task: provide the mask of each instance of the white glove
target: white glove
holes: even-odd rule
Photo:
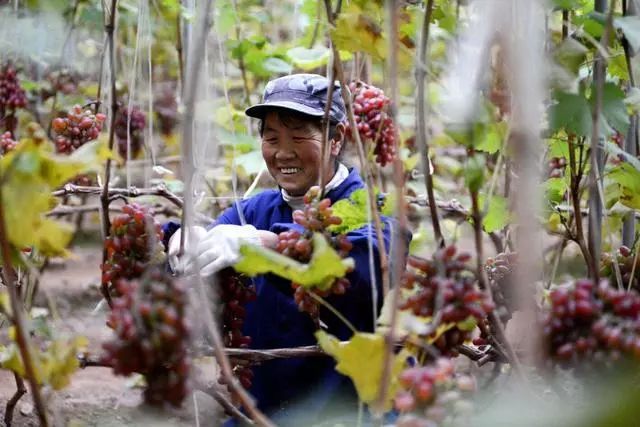
[[[169,240],[168,249],[168,261],[171,268],[174,272],[181,274],[188,274],[195,273],[195,271],[190,272],[185,269],[189,260],[195,256],[197,246],[200,241],[207,234],[207,230],[203,227],[197,226],[192,226],[186,236],[184,251],[185,253],[180,257],[178,256],[180,248],[180,244],[182,228],[176,231]]]
[[[225,268],[233,265],[239,261],[240,257],[240,245],[245,244],[262,245],[259,231],[253,225],[246,225],[242,226],[222,224],[215,227],[208,231],[204,237],[199,241],[195,253],[195,264],[199,270],[201,276],[205,277],[210,276]]]

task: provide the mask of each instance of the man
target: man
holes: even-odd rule
[[[333,202],[349,197],[353,191],[365,187],[356,170],[349,170],[337,160],[344,142],[346,113],[339,84],[335,84],[329,117],[328,154],[323,162],[322,147],[322,121],[327,100],[328,80],[320,75],[298,74],[275,79],[266,85],[262,103],[246,109],[246,115],[261,119],[262,154],[269,171],[279,186],[279,190],[267,190],[226,210],[208,231],[198,228],[194,230],[194,263],[201,275],[208,276],[239,261],[239,248],[244,243],[275,247],[280,232],[299,227],[292,219],[293,210],[303,208],[303,195],[323,178],[326,196]],[[319,422],[321,414],[325,418],[328,411],[357,413],[355,390],[349,379],[335,372],[333,359],[326,357],[274,359],[255,367],[251,392],[261,409],[279,425],[307,425]],[[246,306],[247,314],[242,332],[252,337],[251,349],[288,348],[316,344],[314,336],[316,325],[308,315],[299,311],[289,282],[272,275],[255,277],[257,300]],[[379,311],[382,301],[377,241],[373,228],[367,226],[346,235],[354,247],[349,255],[356,261],[356,268],[347,276],[351,283],[345,295],[327,297],[328,301],[360,331],[374,331],[373,294],[369,258],[369,239],[372,243]],[[331,312],[321,308],[320,319],[330,333],[345,341],[353,332]],[[169,256],[173,266],[178,264],[179,235],[175,234],[169,245]],[[384,235],[385,247],[389,248],[390,225],[385,219]],[[247,224],[242,225],[242,216]]]

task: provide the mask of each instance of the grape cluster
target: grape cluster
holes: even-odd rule
[[[17,144],[18,143],[14,140],[12,138],[11,132],[6,132],[0,135],[0,156],[7,154],[10,151],[14,149]]]
[[[132,279],[140,277],[151,264],[157,264],[163,261],[164,248],[162,243],[163,233],[160,224],[156,222],[148,208],[134,203],[123,206],[123,213],[114,218],[111,225],[110,235],[105,240],[106,260],[102,267],[102,283],[105,287],[111,284],[117,292],[116,284],[119,278]]]
[[[393,121],[386,111],[390,104],[390,99],[384,95],[384,92],[378,88],[360,81],[355,81],[349,84],[353,99],[353,107],[354,117],[358,132],[362,141],[372,141],[376,144],[373,151],[376,156],[376,162],[383,166],[392,162],[396,153],[396,129]],[[346,133],[348,137],[352,138],[351,134],[353,130],[347,127]]]
[[[88,142],[97,139],[104,123],[106,118],[104,114],[99,113],[95,114],[89,109],[83,111],[81,105],[76,105],[68,112],[66,117],[61,117],[55,118],[52,122],[52,129],[56,135],[55,139],[56,151],[59,153],[69,154]]]
[[[187,395],[187,381],[190,365],[188,358],[188,349],[189,329],[186,319],[186,310],[187,300],[186,289],[181,282],[177,281],[159,269],[152,269],[140,279],[131,280],[121,279],[116,282],[117,293],[121,295],[113,300],[113,307],[108,318],[108,325],[114,330],[116,337],[102,345],[106,353],[102,360],[113,367],[114,373],[118,375],[143,374],[146,380],[145,401],[153,405],[160,405],[165,402],[178,407]]]
[[[550,305],[543,315],[542,320],[547,352],[552,362],[556,362],[563,366],[569,366],[578,362],[584,362],[606,366],[622,357],[634,357],[640,360],[640,294],[633,290],[629,291],[614,288],[603,282],[597,286],[592,280],[581,279],[568,286],[556,288],[549,295]]]
[[[178,122],[178,108],[174,85],[164,84],[156,91],[156,95],[154,98],[154,110],[158,119],[159,129],[161,134],[166,136],[172,133]]]
[[[623,288],[630,287],[640,291],[640,257],[636,257],[636,254],[629,248],[624,245],[617,249],[617,253],[603,253],[601,261],[601,268],[600,272],[601,276],[606,277],[611,281],[611,283]],[[615,257],[619,267],[621,275],[622,283],[618,285],[614,264],[613,257]],[[633,272],[633,279],[631,276]]]
[[[43,89],[42,94],[43,98],[47,98],[54,95],[58,92],[67,95],[74,93],[78,87],[78,83],[80,79],[80,75],[76,72],[66,68],[54,70],[47,73],[45,78],[48,83],[49,88]]]
[[[293,221],[305,228],[304,232],[293,230],[286,231],[279,234],[276,250],[281,253],[302,263],[308,263],[311,259],[313,248],[312,241],[313,233],[318,232],[324,234],[332,246],[342,257],[346,257],[353,247],[345,235],[333,235],[326,229],[332,225],[337,225],[341,223],[341,219],[333,215],[330,198],[319,200],[319,187],[312,187],[305,195],[303,200],[305,204],[304,210],[297,210],[293,212]],[[308,313],[316,320],[319,315],[319,304],[309,292],[299,284],[294,282],[291,287],[295,290],[294,299],[300,310]],[[324,298],[330,295],[341,295],[345,293],[350,283],[347,278],[337,278],[329,289],[322,291],[315,289],[314,293],[318,296]]]
[[[5,130],[9,131],[13,134],[17,125],[17,120],[15,116],[15,111],[19,108],[25,108],[27,104],[27,99],[26,94],[19,81],[16,70],[11,63],[7,63],[0,68],[0,123],[4,123]]]
[[[411,310],[415,316],[432,317],[438,308],[442,324],[454,323],[453,326],[436,338],[435,331],[431,336],[436,339],[433,344],[443,355],[453,357],[458,355],[457,347],[471,338],[471,331],[466,328],[458,328],[458,323],[473,319],[477,322],[482,322],[495,307],[489,296],[476,288],[476,279],[467,266],[471,256],[467,253],[457,253],[456,247],[452,245],[437,251],[433,256],[432,261],[416,257],[409,257],[407,261],[409,266],[400,285],[411,293],[401,304],[400,308],[404,310]]]
[[[549,160],[548,165],[548,172],[547,174],[549,178],[559,178],[564,176],[565,170],[567,163],[566,159],[563,157],[554,157]]]
[[[455,376],[453,362],[446,358],[439,358],[425,366],[417,366],[406,369],[401,373],[399,379],[402,390],[396,394],[394,402],[395,409],[401,413],[396,425],[400,427],[436,427],[442,425],[447,418],[447,425],[468,425],[468,419],[473,408],[468,396],[475,391],[476,385],[473,377],[466,375]]]
[[[118,146],[118,151],[121,157],[126,161],[128,152],[128,143],[131,150],[130,156],[132,159],[138,156],[144,144],[144,131],[146,124],[146,114],[136,106],[130,109],[124,108],[119,110],[116,116],[115,129],[115,134],[117,138]]]
[[[246,277],[239,274],[231,268],[226,268],[217,273],[216,282],[218,286],[220,302],[223,304],[222,322],[224,345],[231,348],[248,348],[251,343],[251,337],[242,335],[242,329],[246,313],[244,306],[248,303],[256,300],[256,294],[255,287],[246,281]],[[251,386],[253,373],[250,367],[237,364],[233,366],[233,371],[243,387],[248,388]],[[224,383],[224,379],[221,376],[220,383]]]

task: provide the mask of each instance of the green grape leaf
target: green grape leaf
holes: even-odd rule
[[[554,55],[557,62],[574,74],[578,74],[580,68],[585,60],[588,53],[589,49],[577,40],[570,37],[562,41],[555,50]]]
[[[385,345],[385,340],[383,334],[357,333],[347,342],[341,342],[335,337],[323,331],[317,331],[316,338],[320,347],[337,361],[336,370],[352,379],[357,391],[359,399],[366,404],[374,403],[378,397],[382,380]],[[410,354],[406,349],[393,356],[391,373],[387,401],[383,402],[383,410],[389,410],[393,399],[399,386],[398,378],[406,363],[406,359]]]
[[[618,184],[620,188],[620,196],[619,201],[624,205],[633,209],[640,210],[640,170],[636,169],[629,163],[622,163],[615,167],[608,175],[609,179]]]
[[[474,147],[477,150],[486,152],[490,154],[496,153],[501,147],[506,134],[507,128],[506,122],[487,125],[485,131],[484,131]]]
[[[50,386],[55,390],[59,390],[65,387],[69,384],[71,375],[79,368],[79,363],[77,354],[85,350],[88,344],[87,338],[79,336],[71,339],[63,339],[55,340],[49,343],[45,351],[37,351],[33,356],[36,381],[40,384],[46,384]],[[10,370],[23,378],[25,375],[25,369],[18,348],[14,343],[6,347],[0,347],[0,367]]]
[[[557,91],[554,94],[555,104],[550,107],[549,114],[549,126],[552,133],[565,129],[567,132],[571,132],[583,136],[591,135],[592,125],[590,105],[585,97],[580,94],[573,94]]]
[[[292,61],[293,65],[305,71],[308,71],[326,64],[330,55],[330,50],[325,47],[318,47],[310,49],[303,47],[295,47],[287,51],[287,55]]]
[[[557,177],[555,178],[550,178],[544,182],[544,186],[547,200],[552,203],[559,203],[562,199],[565,192],[568,188],[567,184],[564,178]]]
[[[484,182],[485,166],[485,160],[483,156],[476,154],[476,155],[469,157],[465,165],[464,172],[465,184],[470,191],[475,192],[479,191],[482,186]]]
[[[328,230],[333,233],[340,234],[344,234],[362,228],[368,224],[367,215],[368,197],[366,189],[360,189],[353,192],[349,198],[340,200],[332,205],[332,211],[334,215],[342,219],[342,224],[328,226]],[[390,215],[393,208],[393,201],[391,197],[385,197],[381,210],[383,215]],[[386,226],[383,222],[382,227]]]
[[[341,50],[352,52],[365,52],[370,54],[374,59],[383,60],[387,57],[387,42],[380,22],[369,13],[365,13],[356,3],[350,3],[340,14],[336,22],[335,28],[330,31],[331,37],[336,46]],[[372,11],[368,9],[367,12]],[[375,5],[371,4],[370,7]]]
[[[98,160],[110,155],[109,150],[104,147],[104,142],[95,142],[71,156],[60,156],[50,153],[46,145],[31,139],[22,139],[15,150],[0,158],[0,180],[4,180],[1,203],[5,207],[5,219],[7,226],[9,241],[14,248],[33,247],[46,256],[67,255],[66,248],[72,236],[72,227],[68,224],[44,216],[57,202],[51,195],[51,191],[74,177],[91,169]]]
[[[321,291],[328,290],[336,279],[342,277],[354,268],[354,260],[350,258],[342,259],[338,253],[329,245],[323,234],[315,233],[312,240],[313,250],[311,259],[308,264],[303,264],[270,249],[252,245],[242,245],[240,250],[242,258],[234,267],[236,271],[252,276],[260,274],[272,273],[299,284],[306,289],[317,289]]]
[[[489,233],[500,230],[508,224],[511,218],[510,211],[508,207],[508,199],[498,195],[493,195],[489,201],[487,213],[484,217],[482,223],[484,230]],[[485,204],[486,195],[479,195],[479,204],[482,210]]]
[[[616,84],[607,82],[604,86],[602,96],[602,113],[610,126],[619,132],[625,134],[630,124],[630,120],[624,100],[625,100],[625,93]]]
[[[288,63],[280,58],[274,57],[269,57],[262,64],[265,70],[278,74],[286,74],[292,72],[292,66]]]

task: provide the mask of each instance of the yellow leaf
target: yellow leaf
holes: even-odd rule
[[[347,342],[343,343],[333,336],[322,331],[318,331],[315,336],[321,348],[327,353],[333,356],[337,363],[335,370],[351,378],[356,388],[360,400],[369,405],[378,399],[382,377],[385,343],[384,338],[381,334],[357,333]],[[383,409],[387,410],[391,408],[392,399],[399,385],[398,377],[405,365],[406,359],[409,355],[408,351],[404,350],[393,357],[389,388],[387,394],[387,398],[383,405]]]

